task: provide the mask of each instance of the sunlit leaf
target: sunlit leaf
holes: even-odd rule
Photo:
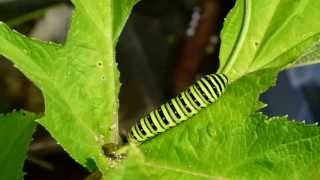
[[[319,177],[316,170],[320,162],[320,130],[318,126],[289,121],[286,117],[279,117],[269,118],[256,112],[263,105],[258,102],[259,94],[264,91],[272,84],[276,74],[274,70],[267,70],[255,73],[242,78],[229,86],[226,93],[221,97],[217,103],[205,109],[193,118],[141,145],[132,149],[128,159],[115,171],[110,172],[112,175],[111,179],[150,179],[183,179],[187,180],[210,179],[302,179],[312,177]]]
[[[115,43],[136,0],[124,0],[120,1],[108,0],[74,0],[75,9],[72,20],[71,29],[68,35],[67,42],[63,45],[43,42],[25,37],[19,33],[11,31],[5,24],[0,23],[0,54],[6,57],[41,89],[45,100],[45,114],[39,121],[75,160],[92,170],[96,170],[96,166],[103,172],[108,169],[108,163],[103,154],[101,146],[106,143],[118,143],[118,112],[119,74],[115,60]]]
[[[233,81],[247,73],[255,71],[260,69],[274,67],[284,67],[288,64],[293,62],[308,49],[314,46],[320,39],[320,24],[316,23],[320,17],[320,1],[304,0],[274,0],[270,1],[256,0],[238,0],[236,5],[226,19],[221,35],[222,43],[220,53],[220,65],[219,72],[225,72]]]

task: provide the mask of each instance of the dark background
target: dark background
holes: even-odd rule
[[[122,34],[117,47],[117,60],[119,64],[122,85],[120,95],[120,134],[125,138],[127,130],[138,118],[175,95],[203,74],[214,73],[219,66],[218,56],[219,46],[219,33],[222,27],[223,19],[234,4],[234,0],[142,0],[134,9],[130,18]],[[60,0],[14,0],[6,1],[0,0],[0,20],[6,22],[13,28],[24,34],[41,39],[64,43],[70,20],[70,15],[73,8],[71,2]],[[263,111],[270,115],[282,115],[289,114],[290,118],[306,120],[310,123],[320,121],[320,113],[318,109],[320,100],[319,91],[320,79],[316,77],[320,72],[320,65],[315,65],[287,71],[280,74],[277,87],[272,89],[261,98],[270,105]],[[61,149],[44,129],[39,126],[29,150],[28,159],[25,164],[26,179],[70,180],[77,179],[83,179],[89,174],[86,170],[76,163]],[[38,113],[44,113],[43,98],[39,89],[35,86],[5,59],[0,57],[0,112],[9,112],[15,109],[23,109]]]

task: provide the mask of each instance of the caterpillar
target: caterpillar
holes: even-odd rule
[[[128,134],[128,141],[135,143],[141,143],[158,134],[165,131],[170,128],[175,126],[183,121],[188,119],[199,112],[203,108],[214,102],[221,96],[225,89],[228,83],[228,78],[223,74],[209,74],[211,75],[206,75],[197,81],[192,85],[177,96],[171,99],[167,103],[163,104],[159,107],[148,114],[144,117],[139,120],[136,124],[132,126]]]

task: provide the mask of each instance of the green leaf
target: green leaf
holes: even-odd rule
[[[24,161],[25,161],[28,147],[32,139],[32,135],[35,129],[36,125],[37,124],[33,121],[38,117],[34,114],[25,112],[14,112],[6,115],[0,114],[0,158],[1,170],[0,168],[1,179],[10,180],[18,180],[23,179],[24,173],[22,172]]]
[[[227,17],[224,26],[221,36],[222,43],[220,53],[220,67],[219,71],[227,74],[232,81],[237,79],[247,73],[253,72],[260,69],[274,67],[278,67],[282,68],[289,64],[294,62],[303,52],[312,47],[320,41],[320,24],[316,23],[320,18],[320,1],[304,0],[273,0],[269,1],[257,0],[238,0],[235,6]]]
[[[222,43],[220,53],[220,68],[218,72],[227,74],[232,82],[227,88],[226,93],[215,103],[180,125],[163,133],[151,140],[144,143],[138,148],[132,147],[128,159],[122,163],[116,171],[110,173],[112,179],[126,179],[133,176],[133,179],[283,179],[319,178],[318,168],[320,159],[318,150],[320,146],[319,139],[320,129],[315,126],[310,126],[288,121],[286,117],[278,118],[269,118],[256,112],[264,106],[258,99],[261,93],[271,86],[278,71],[294,61],[309,49],[319,43],[320,33],[320,23],[315,23],[320,17],[320,2],[304,0],[274,0],[270,1],[254,0],[238,0],[226,19],[221,35]]]
[[[232,129],[233,133],[221,135],[226,137],[229,135],[234,136],[236,140],[231,143],[227,143],[217,142],[216,145],[209,145],[205,143],[199,147],[193,147],[193,151],[185,152],[189,148],[171,148],[171,151],[167,151],[156,152],[171,156],[175,156],[177,163],[173,163],[174,159],[170,157],[170,162],[165,155],[158,157],[150,156],[150,153],[146,154],[133,147],[128,159],[120,168],[113,172],[111,178],[117,180],[129,178],[133,180],[138,179],[184,179],[188,180],[211,179],[294,179],[298,180],[303,179],[320,179],[319,171],[320,163],[319,151],[320,146],[319,127],[292,122],[289,121],[285,118],[273,118],[269,119],[261,114],[256,114],[247,119],[249,126],[242,126]],[[173,147],[177,147],[169,141]],[[220,151],[221,148],[227,151]],[[183,165],[184,161],[189,162]],[[203,138],[196,136],[195,138]],[[234,139],[230,138],[228,141]]]
[[[320,43],[319,43],[307,50],[306,50],[304,54],[297,58],[297,60],[293,63],[288,66],[288,68],[291,68],[303,66],[315,64],[319,64],[320,62]]]
[[[114,16],[113,25],[113,38],[114,46],[116,46],[117,41],[124,26],[127,19],[128,19],[128,15],[130,12],[132,8],[138,1],[139,0],[124,0],[119,3],[116,2],[119,0],[114,0],[113,5],[114,5],[113,18]]]
[[[234,179],[301,179],[307,175],[312,176],[309,172],[320,164],[320,135],[320,129],[315,126],[307,126],[301,123],[290,122],[285,118],[268,118],[256,112],[263,105],[258,102],[259,94],[270,86],[275,78],[276,70],[265,70],[248,75],[231,84],[224,95],[216,103],[205,109],[192,118],[141,145],[140,149],[132,148],[129,157],[116,171],[112,172],[110,179],[152,179]]]
[[[118,143],[118,95],[120,86],[119,79],[119,74],[115,60],[115,43],[126,20],[132,7],[136,1],[132,0],[112,1],[114,0],[74,0],[73,2],[76,8],[73,17],[70,31],[66,43],[62,45],[51,43],[42,42],[34,39],[30,39],[16,32],[11,31],[5,24],[0,23],[0,53],[12,61],[19,70],[20,70],[41,89],[45,100],[45,114],[42,118],[38,120],[76,161],[92,170],[96,169],[95,165],[104,173],[108,168],[108,163],[103,154],[101,146],[106,143]]]

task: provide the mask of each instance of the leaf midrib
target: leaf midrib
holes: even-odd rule
[[[232,67],[236,61],[236,60],[245,41],[247,34],[248,34],[249,26],[251,18],[251,0],[244,0],[244,9],[243,13],[244,13],[241,26],[239,35],[237,38],[234,48],[233,48],[227,61],[228,63],[222,68],[222,72],[227,74],[232,68]]]
[[[85,12],[87,18],[88,17],[90,20],[96,27],[99,31],[101,35],[103,35],[104,38],[106,42],[108,42],[107,40],[109,39],[107,33],[108,32],[103,30],[104,27],[99,26],[93,18],[91,14],[89,13],[87,8],[82,3],[82,1],[77,1],[78,8],[77,6],[78,9],[80,6],[83,11],[81,12]],[[112,34],[113,29],[112,26],[113,26],[112,24],[108,26],[111,27],[107,29],[111,32],[110,34]],[[112,17],[112,11],[111,13],[110,11],[109,17]],[[113,41],[112,38],[112,36],[110,36],[111,38],[111,42]],[[112,19],[114,18],[110,18]]]

